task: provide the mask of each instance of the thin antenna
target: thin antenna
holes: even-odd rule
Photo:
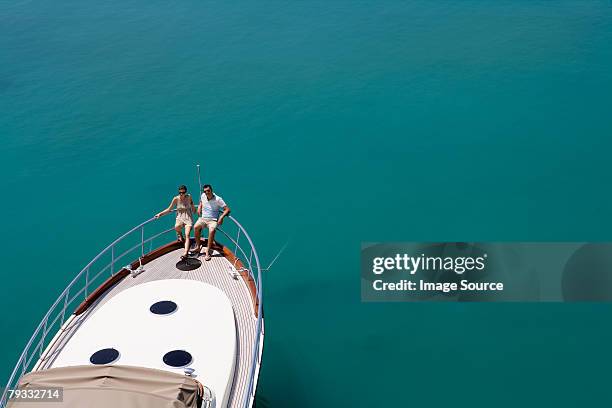
[[[198,164],[196,165],[197,169],[197,173],[199,186],[199,194],[201,194],[202,186],[200,170],[200,165]]]
[[[277,254],[268,266],[268,267],[261,270],[265,271],[268,271],[277,260],[284,251],[288,245],[290,240],[287,240],[287,241],[279,251]]]

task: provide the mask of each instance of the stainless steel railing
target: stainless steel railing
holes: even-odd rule
[[[24,348],[3,390],[0,400],[0,408],[6,407],[9,390],[16,388],[21,377],[32,369],[38,359],[42,357],[49,342],[47,336],[58,332],[66,321],[66,311],[75,309],[90,294],[90,286],[96,288],[110,276],[122,269],[115,266],[129,255],[139,254],[138,259],[153,249],[153,241],[173,231],[173,228],[159,228],[162,224],[153,217],[134,227],[111,243],[92,259],[72,280],[48,310]],[[247,393],[244,397],[244,407],[251,407],[255,394],[255,383],[262,351],[263,318],[262,314],[263,308],[261,270],[258,254],[250,237],[242,225],[233,216],[227,216],[230,222],[217,229],[235,245],[235,255],[248,265],[248,272],[256,283],[258,304],[256,331],[256,341],[253,347],[253,356]],[[241,235],[247,239],[249,255],[240,245]],[[145,235],[145,226],[148,231],[149,235]],[[147,244],[150,248],[145,252]]]
[[[236,239],[220,228],[221,233],[231,241],[235,246],[235,256],[239,259],[241,254],[248,266],[248,271],[250,275],[255,281],[258,301],[258,307],[255,342],[253,349],[248,388],[242,405],[247,408],[252,406],[255,396],[256,387],[255,387],[263,349],[262,336],[264,328],[263,325],[263,309],[261,267],[259,257],[251,238],[244,227],[232,216],[227,216],[237,228]],[[248,242],[250,249],[248,257],[245,251],[240,247],[239,242],[241,236],[244,236]],[[253,266],[253,257],[255,262],[255,271],[257,275],[255,277]]]

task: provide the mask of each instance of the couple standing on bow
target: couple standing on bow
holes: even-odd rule
[[[211,258],[211,248],[217,226],[220,226],[223,222],[224,217],[230,213],[230,209],[221,197],[213,193],[212,185],[207,184],[202,187],[203,192],[197,210],[199,217],[195,225],[195,247],[193,252],[199,256],[202,249],[201,240],[200,242],[202,228],[207,226],[209,233],[204,259],[208,262]],[[177,233],[178,240],[185,243],[185,249],[181,259],[185,259],[189,256],[190,242],[189,237],[193,224],[192,213],[196,211],[191,195],[187,194],[187,186],[181,185],[178,190],[179,194],[173,198],[168,208],[155,215],[156,218],[169,214],[175,206],[177,212],[175,225],[175,229]],[[182,229],[185,228],[185,236],[183,236]]]

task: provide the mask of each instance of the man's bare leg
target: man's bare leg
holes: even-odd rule
[[[194,250],[195,253],[199,255],[199,253],[201,249],[201,233],[202,229],[200,226],[196,226],[195,229],[195,240],[196,244]]]
[[[214,237],[216,230],[217,229],[209,229],[209,235],[207,244],[207,248],[206,252],[205,261],[209,261],[211,258],[211,250],[212,242],[214,241]]]

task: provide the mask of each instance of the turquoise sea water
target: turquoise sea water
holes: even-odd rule
[[[281,407],[348,406],[483,407],[610,405],[609,379],[612,306],[601,304],[361,304],[359,289],[359,250],[361,241],[516,240],[611,240],[610,152],[612,145],[612,3],[608,1],[275,1],[259,2],[65,1],[0,1],[0,168],[2,176],[2,257],[0,378],[6,379],[23,346],[47,308],[79,269],[119,234],[163,208],[181,182],[196,190],[194,163],[203,164],[205,182],[212,182],[250,232],[265,262],[289,239],[289,248],[265,278],[266,343],[257,406]]]

